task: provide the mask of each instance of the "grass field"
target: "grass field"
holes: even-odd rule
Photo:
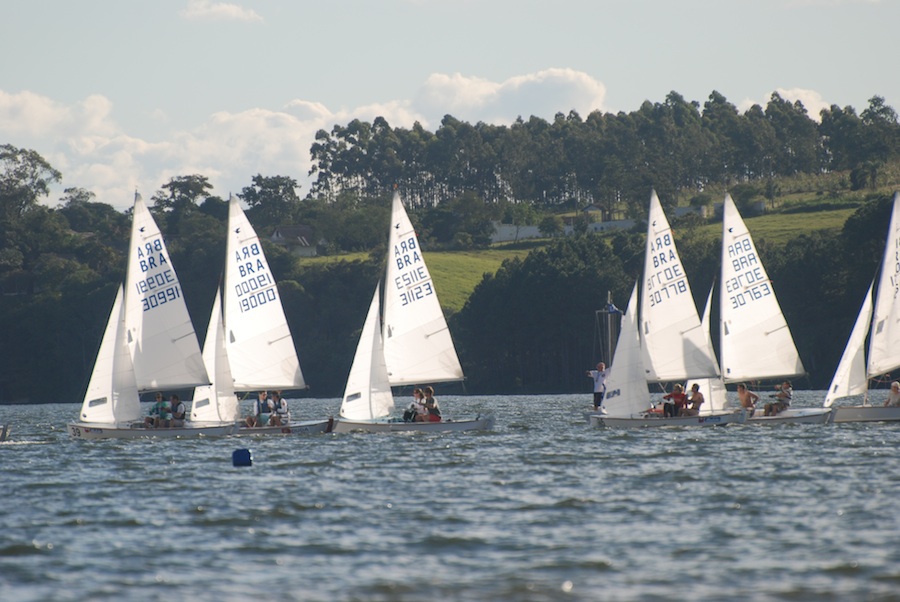
[[[516,257],[524,258],[531,250],[544,246],[550,240],[537,240],[513,245],[501,245],[482,250],[454,251],[425,251],[426,260],[442,305],[446,311],[457,312],[461,309],[485,273],[495,273],[505,259]],[[774,245],[783,245],[796,236],[817,231],[839,232],[847,219],[854,212],[852,208],[793,213],[774,213],[744,219],[755,241],[765,240]],[[348,254],[302,259],[304,263],[324,263],[340,261],[366,260],[368,253],[352,253]],[[703,226],[703,230],[716,237],[721,237],[721,221]]]

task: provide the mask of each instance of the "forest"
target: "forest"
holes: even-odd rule
[[[544,224],[548,236],[564,212],[574,217],[575,235],[547,238],[524,258],[507,260],[495,273],[485,274],[462,309],[447,316],[467,378],[461,389],[443,385],[448,392],[486,393],[587,392],[584,370],[598,361],[595,316],[609,293],[622,305],[643,265],[644,225],[612,234],[589,234],[578,210],[590,205],[601,207],[605,218],[644,218],[651,188],[655,188],[666,208],[710,203],[729,190],[742,209],[762,199],[768,211],[795,214],[798,234],[785,244],[756,240],[810,377],[796,387],[826,387],[868,284],[876,273],[883,249],[892,193],[900,184],[900,125],[895,111],[875,95],[863,111],[833,106],[812,120],[803,106],[773,94],[768,104],[741,112],[715,91],[702,106],[671,92],[662,103],[646,102],[632,113],[559,114],[550,122],[534,117],[505,126],[463,123],[447,115],[436,130],[392,128],[380,117],[371,124],[357,121],[318,133],[311,148],[313,185],[302,198],[296,179],[286,175],[254,175],[238,195],[261,238],[279,286],[310,390],[301,395],[332,397],[341,395],[372,290],[383,268],[390,197],[395,187],[406,201],[427,257],[428,250],[479,249],[490,245],[491,222]],[[68,187],[53,207],[49,190],[63,175],[35,151],[2,144],[0,156],[0,403],[80,402],[124,266],[131,216],[97,201],[90,190]],[[227,204],[202,174],[188,174],[164,182],[147,203],[163,231],[197,332],[204,333],[223,264]],[[718,273],[720,236],[708,225],[717,219],[691,215],[671,222],[699,309]],[[314,227],[321,254],[335,256],[328,262],[302,260],[267,240],[275,226],[302,223]],[[803,217],[836,206],[855,210],[840,231],[803,231]]]

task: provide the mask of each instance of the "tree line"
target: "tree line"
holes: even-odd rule
[[[661,102],[645,101],[637,111],[613,113],[596,111],[583,118],[575,111],[557,114],[551,122],[535,117],[517,120],[510,126],[463,122],[447,114],[433,133],[417,123],[410,128],[394,128],[380,116],[371,123],[358,120],[318,132],[311,151],[315,181],[309,194],[332,199],[350,190],[362,196],[382,196],[397,185],[414,205],[437,206],[470,191],[489,202],[511,201],[551,207],[596,204],[611,213],[619,204],[630,218],[644,214],[648,189],[655,188],[670,206],[684,201],[714,184],[726,188],[742,183],[757,183],[770,199],[778,192],[773,180],[792,175],[847,171],[848,186],[855,190],[875,187],[884,166],[900,157],[900,128],[895,110],[875,95],[861,113],[834,105],[821,111],[818,122],[812,119],[800,100],[792,103],[774,92],[765,107],[755,104],[742,113],[723,96],[714,90],[702,107],[673,91]]]
[[[340,396],[372,290],[382,271],[393,180],[405,198],[419,199],[410,213],[426,252],[437,247],[457,248],[488,245],[491,220],[528,224],[579,196],[628,199],[634,216],[644,212],[651,184],[669,207],[679,195],[696,195],[706,179],[726,180],[736,193],[767,194],[803,165],[814,173],[840,168],[847,178],[846,188],[867,187],[900,155],[896,114],[876,96],[858,118],[853,108],[823,110],[821,125],[810,120],[801,106],[774,97],[767,107],[740,113],[715,93],[702,110],[672,93],[662,105],[645,104],[633,114],[558,117],[552,124],[533,118],[506,128],[462,123],[447,117],[434,135],[414,126],[425,154],[408,156],[372,140],[403,139],[404,131],[352,122],[346,130],[378,131],[364,150],[342,142],[323,164],[322,146],[344,138],[321,133],[310,150],[317,163],[314,188],[302,199],[293,177],[255,175],[239,194],[262,240],[280,291],[313,396]],[[115,293],[123,277],[131,214],[95,201],[92,191],[68,187],[53,208],[41,202],[62,174],[35,151],[0,144],[0,401],[81,401]],[[467,377],[467,392],[587,391],[581,375],[598,360],[593,316],[610,291],[617,303],[624,303],[643,262],[643,228],[603,236],[584,233],[552,242],[523,259],[508,261],[494,274],[485,275],[462,310],[448,317]],[[861,297],[881,255],[890,199],[872,192],[837,236],[801,235],[782,248],[757,241],[814,386],[826,387]],[[163,232],[197,332],[204,333],[224,262],[227,201],[216,195],[206,176],[192,174],[173,178],[154,193],[148,203]],[[699,217],[677,222],[677,240],[699,308],[718,268],[718,237],[703,233]],[[366,251],[365,259],[324,263],[300,261],[266,239],[274,226],[295,223],[313,224],[325,252]],[[503,148],[508,159],[516,141],[521,165],[530,165],[532,188],[515,179],[484,179],[491,149]],[[790,145],[771,147],[765,169],[748,150],[755,120],[773,122],[761,131],[796,132]],[[730,150],[729,159],[700,159],[687,145],[689,131]],[[726,120],[744,143],[728,145],[712,131],[728,131]],[[681,140],[683,145],[667,148],[646,143],[654,134],[658,140]],[[491,173],[509,174],[499,154]],[[463,167],[452,156],[481,157]],[[627,140],[640,154],[619,152]],[[394,156],[395,163],[372,162],[378,156]],[[710,177],[711,164],[719,164],[720,175]],[[693,155],[696,172],[684,169]],[[602,136],[591,128],[605,122]],[[619,160],[622,172],[608,169]],[[488,146],[486,132],[497,134]]]

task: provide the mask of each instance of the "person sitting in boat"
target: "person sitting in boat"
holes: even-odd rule
[[[674,417],[680,415],[681,411],[687,406],[687,398],[683,390],[683,386],[679,384],[675,384],[672,392],[662,396],[665,401],[664,406],[664,417]]]
[[[403,418],[404,422],[422,421],[417,418],[428,413],[424,405],[424,395],[422,389],[416,387],[413,391],[413,400],[407,409],[404,413]]]
[[[778,392],[773,396],[776,400],[775,402],[765,404],[764,413],[765,416],[774,416],[788,408],[792,399],[792,389],[790,381],[785,380],[780,386],[776,388]]]
[[[155,403],[150,407],[149,414],[145,419],[145,426],[150,427],[169,427],[172,416],[171,411],[171,405],[169,401],[165,400],[161,393],[157,393]]]
[[[745,384],[742,383],[737,385],[737,392],[739,401],[742,408],[749,411],[749,417],[754,415],[756,407],[756,403],[759,399],[758,395],[747,388]]]
[[[593,379],[593,401],[594,409],[597,410],[601,405],[606,389],[607,370],[605,364],[600,361],[597,365],[595,370],[590,370],[586,371],[586,376]]]
[[[251,409],[251,414],[247,417],[245,422],[248,427],[261,427],[267,425],[273,410],[273,403],[268,399],[268,395],[266,391],[260,391],[257,399],[254,403]]]
[[[700,387],[699,383],[693,383],[691,390],[691,395],[689,401],[691,405],[689,408],[687,407],[682,410],[682,415],[687,416],[697,416],[700,412],[700,407],[705,401],[703,394],[699,391]]]
[[[178,395],[174,394],[170,397],[170,406],[172,410],[172,418],[171,425],[174,427],[183,427],[186,419],[186,407],[183,401],[181,401]]]
[[[426,386],[424,390],[424,406],[427,411],[423,421],[430,422],[440,422],[442,418],[439,406],[434,396],[434,389],[430,386]]]
[[[900,382],[896,381],[892,381],[890,391],[888,397],[884,403],[884,407],[893,406],[900,406]]]
[[[282,426],[290,423],[290,412],[287,400],[282,398],[280,392],[273,392],[272,399],[273,412],[270,419],[270,424],[276,426]]]

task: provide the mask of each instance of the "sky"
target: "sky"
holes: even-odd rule
[[[309,190],[310,148],[317,130],[382,116],[394,127],[410,127],[417,121],[433,132],[447,113],[462,121],[510,124],[518,117],[552,119],[556,113],[632,112],[645,101],[662,102],[671,90],[702,105],[715,90],[742,111],[754,104],[765,106],[773,91],[792,101],[800,100],[814,118],[831,104],[863,111],[873,95],[900,111],[896,24],[900,23],[900,0],[306,0],[156,0],[149,2],[114,0],[15,0],[4,3],[0,30],[0,143],[36,151],[64,176],[43,203],[56,207],[66,187],[84,188],[96,194],[96,200],[123,209],[131,206],[135,189],[148,199],[173,177],[195,174],[206,176],[222,199],[250,185],[253,175],[293,177],[303,198]]]

